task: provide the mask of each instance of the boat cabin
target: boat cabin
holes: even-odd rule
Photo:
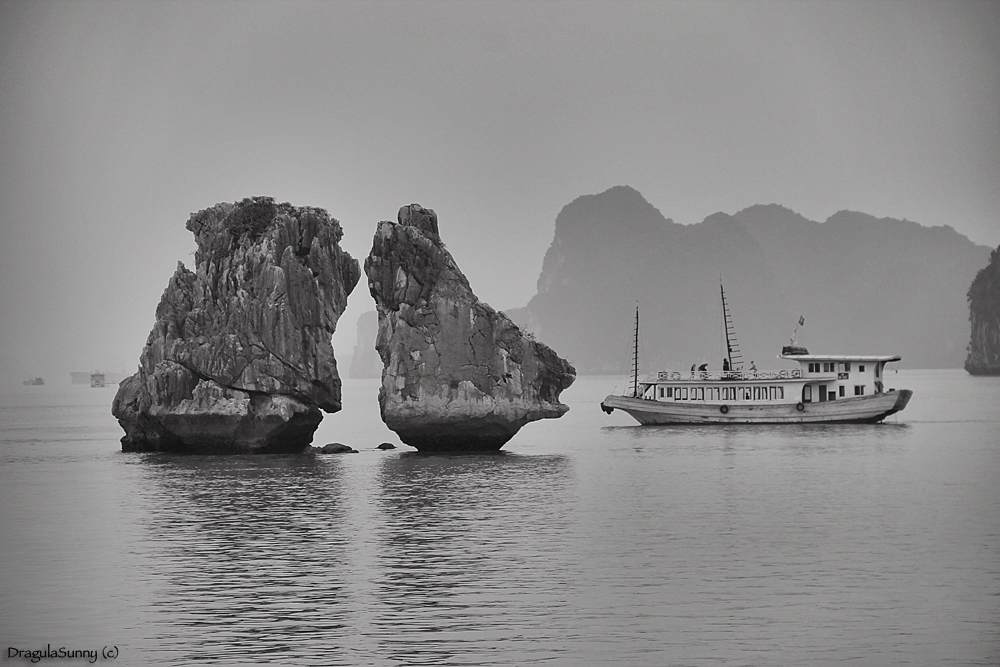
[[[811,355],[801,347],[790,351],[784,350],[778,358],[796,361],[800,364],[800,371],[803,378],[808,380],[803,386],[802,402],[822,402],[858,396],[884,393],[884,367],[888,363],[901,361],[900,355]]]
[[[901,356],[887,355],[811,355],[803,348],[784,348],[778,358],[798,362],[799,367],[785,370],[739,371],[710,372],[705,370],[694,370],[689,372],[659,371],[636,383],[637,397],[647,400],[669,402],[694,402],[712,404],[789,404],[833,401],[884,393],[884,368],[887,363],[901,360]]]

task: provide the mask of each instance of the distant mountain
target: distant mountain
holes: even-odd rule
[[[363,312],[358,318],[356,342],[350,364],[348,376],[353,379],[380,378],[383,364],[375,348],[375,344],[378,327],[378,318],[376,310]]]
[[[643,368],[687,368],[694,362],[718,369],[725,351],[719,285],[723,280],[744,359],[768,367],[792,332],[800,315],[806,320],[796,339],[813,351],[832,353],[900,353],[908,367],[962,367],[968,337],[965,291],[979,268],[989,260],[990,248],[976,245],[949,227],[925,227],[916,223],[842,211],[820,224],[776,204],[752,206],[733,215],[717,213],[692,226],[679,225],[666,218],[630,186],[616,186],[601,194],[578,197],[557,216],[553,241],[545,256],[536,294],[526,306],[506,313],[570,359],[581,373],[617,373],[629,368],[635,302],[641,309],[641,353]]]

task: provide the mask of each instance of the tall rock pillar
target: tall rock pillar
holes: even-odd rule
[[[968,355],[965,365],[966,370],[972,375],[1000,375],[1000,247],[992,251],[990,263],[977,274],[968,291],[971,327],[971,337]]]
[[[440,238],[435,211],[414,204],[400,208],[396,222],[380,221],[365,266],[370,291],[376,302],[379,324],[376,348],[384,364],[379,400],[383,420],[405,443],[423,451],[470,451],[499,449],[528,421],[562,416],[569,408],[559,401],[559,394],[575,380],[575,368],[549,348],[523,332],[505,315],[479,300]]]
[[[330,338],[361,273],[358,262],[338,246],[343,233],[338,222],[323,209],[277,204],[268,197],[256,197],[233,204],[223,203],[193,214],[185,226],[195,235],[198,246],[193,273],[180,263],[156,309],[156,322],[141,353],[138,372],[121,383],[111,410],[125,431],[121,447],[126,451],[173,451],[207,453],[295,452],[309,444],[323,412],[337,412],[341,407],[341,384]]]

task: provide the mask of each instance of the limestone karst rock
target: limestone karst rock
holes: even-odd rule
[[[384,365],[379,400],[383,420],[406,444],[423,451],[467,451],[500,449],[526,422],[562,416],[569,408],[559,402],[559,394],[575,380],[575,369],[552,350],[521,331],[506,315],[479,301],[440,238],[435,211],[414,204],[400,209],[397,222],[379,222],[365,266],[370,291],[376,302],[379,323],[376,347]]]
[[[707,362],[717,371],[721,360],[719,281],[723,280],[745,359],[774,358],[802,315],[808,320],[797,340],[810,349],[833,352],[886,351],[901,355],[907,366],[922,368],[961,367],[969,334],[964,296],[978,269],[987,263],[991,248],[974,243],[950,227],[929,227],[913,222],[842,210],[820,223],[776,204],[754,205],[732,214],[716,213],[693,225],[674,224],[633,188],[618,185],[602,193],[578,197],[557,215],[552,242],[544,258],[536,293],[525,307],[505,311],[516,323],[530,326],[537,336],[571,359],[580,373],[628,373],[631,334],[636,301],[642,308],[643,371],[681,369]]]
[[[180,263],[156,309],[156,322],[141,353],[138,372],[121,383],[111,410],[125,431],[121,447],[126,451],[175,451],[209,453],[243,453],[301,451],[308,445],[324,411],[335,412],[341,408],[341,389],[331,338],[346,301],[361,275],[358,262],[338,246],[343,233],[338,222],[322,209],[279,204],[264,196],[232,204],[222,203],[191,215],[186,226],[197,238],[194,273]]]
[[[965,368],[972,375],[1000,375],[1000,247],[992,251],[989,264],[978,272],[970,287],[967,295],[970,309],[971,337]]]

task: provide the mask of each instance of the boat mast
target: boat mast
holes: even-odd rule
[[[634,341],[633,362],[633,397],[638,397],[638,346],[639,324],[639,313],[638,302],[636,307]]]
[[[723,308],[724,324],[726,339],[726,349],[730,370],[734,371],[738,371],[742,370],[743,362],[736,337],[735,328],[731,318],[722,283],[720,281],[720,289]]]

